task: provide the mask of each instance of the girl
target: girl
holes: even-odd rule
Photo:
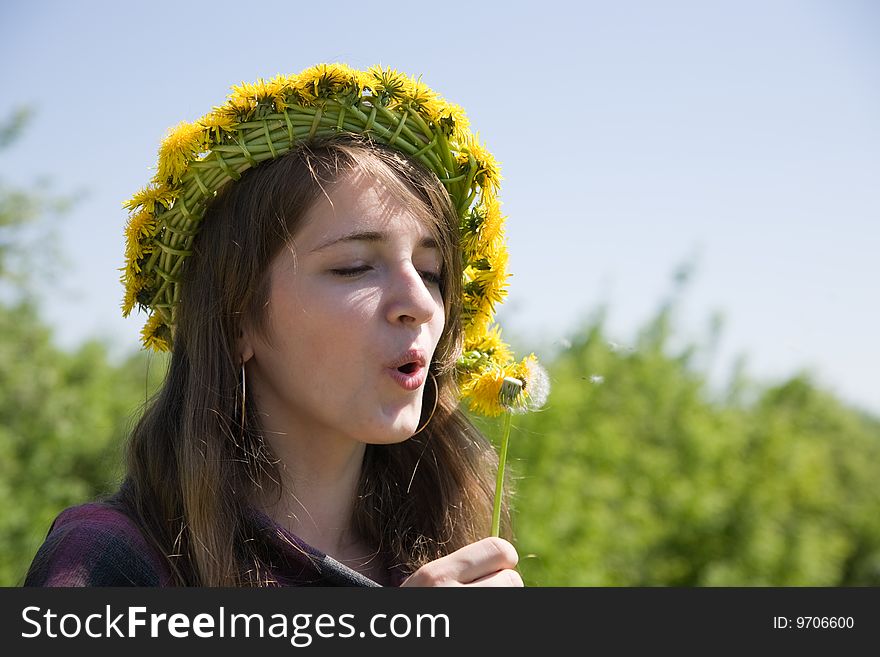
[[[474,235],[462,232],[463,217],[480,213],[450,192],[448,181],[388,137],[392,123],[349,129],[337,113],[327,131],[317,116],[377,106],[399,110],[399,103],[381,99],[391,85],[375,81],[369,89],[360,74],[349,79],[361,95],[346,97],[327,75],[312,85],[313,99],[289,78],[286,96],[256,93],[250,107],[225,107],[236,122],[221,125],[223,107],[199,123],[199,141],[192,146],[163,143],[157,180],[132,203],[127,259],[128,311],[135,302],[153,312],[144,334],[147,345],[172,350],[166,381],[132,433],[127,455],[127,474],[118,492],[108,499],[67,509],[56,520],[27,575],[25,585],[138,586],[436,585],[521,586],[516,551],[506,539],[488,536],[498,457],[459,407],[464,380],[472,391],[503,379],[512,366],[505,347],[468,300],[466,264],[474,258]],[[245,130],[262,124],[269,150],[247,140]],[[312,121],[309,133],[300,137],[295,109]],[[238,145],[245,155],[224,160],[224,145]],[[216,184],[200,161],[228,173]],[[484,357],[482,373],[472,360],[474,351]],[[286,150],[274,144],[287,131]],[[501,526],[510,535],[506,508]],[[167,162],[182,153],[182,166]]]

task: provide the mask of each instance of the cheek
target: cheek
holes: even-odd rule
[[[331,368],[337,372],[347,363],[352,363],[363,351],[363,343],[370,338],[366,329],[377,311],[378,303],[374,295],[365,292],[343,295],[331,290],[323,294],[301,295],[296,304],[289,304],[285,307],[275,306],[279,311],[272,326],[280,346],[288,358],[288,364],[302,371],[317,368],[324,372]]]

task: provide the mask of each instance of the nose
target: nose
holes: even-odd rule
[[[442,301],[439,301],[439,290],[436,297],[429,286],[415,268],[412,263],[408,261],[400,264],[395,270],[392,277],[394,281],[388,303],[387,314],[388,321],[392,323],[404,323],[418,325],[427,323],[433,319],[436,313],[443,312]]]

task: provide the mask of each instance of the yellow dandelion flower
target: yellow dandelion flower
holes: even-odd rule
[[[498,270],[492,278],[488,280],[485,290],[485,298],[490,303],[491,313],[494,317],[495,305],[502,303],[507,296],[508,292],[508,283],[509,275],[506,270]]]
[[[477,162],[478,168],[475,178],[482,188],[490,188],[493,192],[497,191],[501,181],[503,179],[500,173],[500,168],[498,163],[490,151],[480,144],[479,139],[479,135],[468,135],[463,147],[465,151],[471,155]]]
[[[472,187],[475,174],[478,168],[476,161],[471,158],[466,151],[460,150],[455,146],[453,145],[452,153],[457,169],[458,174],[467,177]]]
[[[141,262],[145,257],[153,252],[153,246],[151,240],[148,238],[144,240],[131,240],[126,242],[125,253],[125,258],[130,265],[132,270],[139,274],[141,271]]]
[[[204,131],[201,124],[182,122],[176,126],[169,129],[160,146],[157,175],[155,179],[159,182],[169,181],[173,184],[180,180],[192,160],[196,159],[205,147]]]
[[[139,277],[125,274],[122,281],[125,285],[125,293],[122,304],[122,311],[123,317],[128,317],[137,302],[137,296],[143,288],[143,283]]]
[[[125,257],[128,264],[133,270],[139,273],[141,269],[138,263],[145,255],[142,244],[137,240],[127,240],[125,248]]]
[[[390,100],[401,102],[408,99],[408,91],[412,86],[412,84],[407,76],[392,68],[388,67],[383,69],[381,66],[373,66],[368,70],[373,79],[372,88],[381,99],[386,102]]]
[[[312,67],[302,71],[291,78],[291,86],[297,96],[306,102],[310,102],[316,99],[315,90],[320,75],[318,67]]]
[[[470,262],[464,271],[463,280],[463,302],[464,320],[480,324],[494,317],[495,305],[503,301],[507,294],[507,281],[509,277],[507,270],[508,252],[503,248],[492,249],[487,256],[482,256]],[[475,337],[480,334],[471,330],[470,337]]]
[[[473,306],[474,313],[478,315],[482,314],[491,318],[494,314],[495,304],[503,301],[507,293],[506,289],[508,276],[507,269],[507,252],[503,250],[497,253],[494,261],[483,260],[470,264],[466,270],[470,279],[463,287],[465,299]]]
[[[504,232],[493,242],[485,240],[481,243],[480,247],[485,255],[483,256],[489,264],[490,268],[495,271],[507,271],[509,257],[509,253],[504,240]]]
[[[275,111],[280,112],[286,108],[290,108],[299,105],[306,104],[299,89],[298,75],[279,75],[269,81],[272,89]]]
[[[125,235],[128,242],[133,243],[138,241],[143,237],[149,237],[155,235],[156,228],[157,224],[154,215],[145,209],[141,209],[129,217],[125,230]]]
[[[464,351],[477,352],[484,355],[498,365],[504,365],[512,362],[513,356],[509,346],[502,340],[500,326],[496,325],[490,329],[470,339],[466,339],[464,345]]]
[[[122,204],[131,212],[142,208],[151,214],[155,215],[157,204],[161,204],[165,209],[169,209],[173,204],[177,196],[177,191],[166,185],[154,182],[146,187],[141,189],[133,196]]]
[[[498,416],[508,411],[520,413],[538,409],[545,403],[549,392],[549,376],[532,353],[520,362],[489,368],[483,372],[472,376],[463,386],[463,397],[468,400],[473,411],[489,416]],[[522,385],[513,397],[504,399],[501,398],[505,378],[517,379]]]
[[[247,82],[240,85],[233,86],[226,102],[226,112],[233,115],[237,114],[246,115],[252,111],[255,107],[255,103],[250,92],[250,86]]]
[[[481,242],[493,249],[497,249],[503,241],[503,232],[504,218],[501,213],[500,205],[500,201],[495,193],[488,193],[483,196],[482,203],[485,211],[483,223],[481,227]]]
[[[369,71],[365,71],[358,69],[352,69],[351,74],[353,81],[360,93],[367,89],[372,91],[375,80],[374,76]]]
[[[475,279],[485,283],[485,295],[496,302],[500,302],[506,297],[507,293],[506,289],[509,276],[508,269],[508,261],[509,255],[506,250],[499,250],[490,261],[490,265],[491,269],[480,273]]]
[[[168,351],[170,348],[169,336],[170,338],[170,330],[166,324],[164,318],[160,313],[156,312],[150,316],[141,332],[142,343],[146,347],[156,351]]]
[[[464,351],[492,351],[498,345],[502,343],[501,336],[501,327],[496,324],[482,333],[471,337],[466,337],[464,341]]]
[[[252,83],[245,83],[232,87],[231,93],[227,102],[240,115],[246,116],[261,104],[277,109],[283,107],[285,90],[284,81],[277,77],[270,80],[259,79]]]
[[[472,342],[478,342],[487,331],[488,327],[491,323],[492,317],[476,308],[472,308],[470,312],[466,312],[463,323],[464,335],[465,341]]]
[[[120,282],[126,290],[133,287],[137,289],[138,293],[147,286],[146,281],[141,274],[141,269],[136,261],[126,258],[125,266],[119,269],[122,273],[120,276]]]
[[[484,212],[481,207],[477,206],[470,209],[460,222],[460,244],[468,262],[474,259],[477,252],[478,245],[480,240],[481,227],[484,221]]]
[[[273,102],[274,108],[279,111],[285,106],[285,97],[290,93],[291,89],[289,85],[289,80],[288,76],[277,75],[265,82],[266,92]]]
[[[224,115],[235,122],[246,119],[252,111],[254,109],[248,96],[244,94],[236,94],[228,95],[226,102],[222,106],[214,108],[214,112],[220,114]]]
[[[500,393],[505,375],[505,368],[492,367],[473,377],[463,386],[462,395],[469,403],[471,410],[486,416],[493,417],[500,415],[508,410],[500,402]]]
[[[222,108],[215,108],[214,110],[200,118],[197,122],[205,132],[207,142],[219,143],[222,141],[223,133],[233,131],[236,124],[235,119],[227,113],[224,113]]]
[[[504,220],[500,210],[500,202],[494,193],[484,193],[481,199],[469,212],[461,222],[460,239],[461,246],[469,261],[474,261],[483,258],[493,259],[498,252],[505,249],[503,228]]]
[[[477,279],[482,271],[478,268],[484,266],[485,261],[475,261],[470,263],[465,267],[462,278],[462,285],[463,299],[466,305],[469,301],[474,303],[482,294],[483,283]],[[476,303],[471,304],[476,310]]]
[[[430,117],[430,110],[427,108],[438,108],[438,103],[439,95],[424,83],[420,78],[410,78],[408,90],[407,90],[410,101],[416,106],[423,109]]]
[[[124,298],[121,304],[123,318],[128,317],[133,309],[136,302],[136,297],[137,291],[133,288],[127,288]]]
[[[351,67],[341,63],[317,64],[306,69],[296,76],[295,85],[295,90],[307,100],[312,101],[322,98],[327,98],[337,94],[341,95],[359,93],[362,76],[358,75]]]
[[[432,105],[432,109],[435,113],[435,121],[444,131],[447,135],[462,141],[470,134],[468,131],[470,123],[463,109],[459,105],[445,101],[444,99],[438,97],[436,103]]]
[[[355,69],[344,63],[338,62],[324,64],[324,68],[326,77],[334,80],[338,83],[345,84],[351,83],[353,79],[357,77]]]

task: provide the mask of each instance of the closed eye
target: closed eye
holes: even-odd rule
[[[370,266],[361,266],[361,267],[342,269],[332,269],[331,272],[339,276],[347,278],[352,278],[364,273],[372,269]],[[433,285],[440,285],[442,281],[441,274],[427,271],[418,272],[426,282]]]
[[[424,271],[419,273],[425,281],[431,284],[439,286],[442,281],[441,275],[436,273]]]
[[[367,266],[361,266],[361,267],[346,269],[334,269],[330,271],[337,275],[344,277],[353,277],[363,273],[371,269],[371,267]]]

